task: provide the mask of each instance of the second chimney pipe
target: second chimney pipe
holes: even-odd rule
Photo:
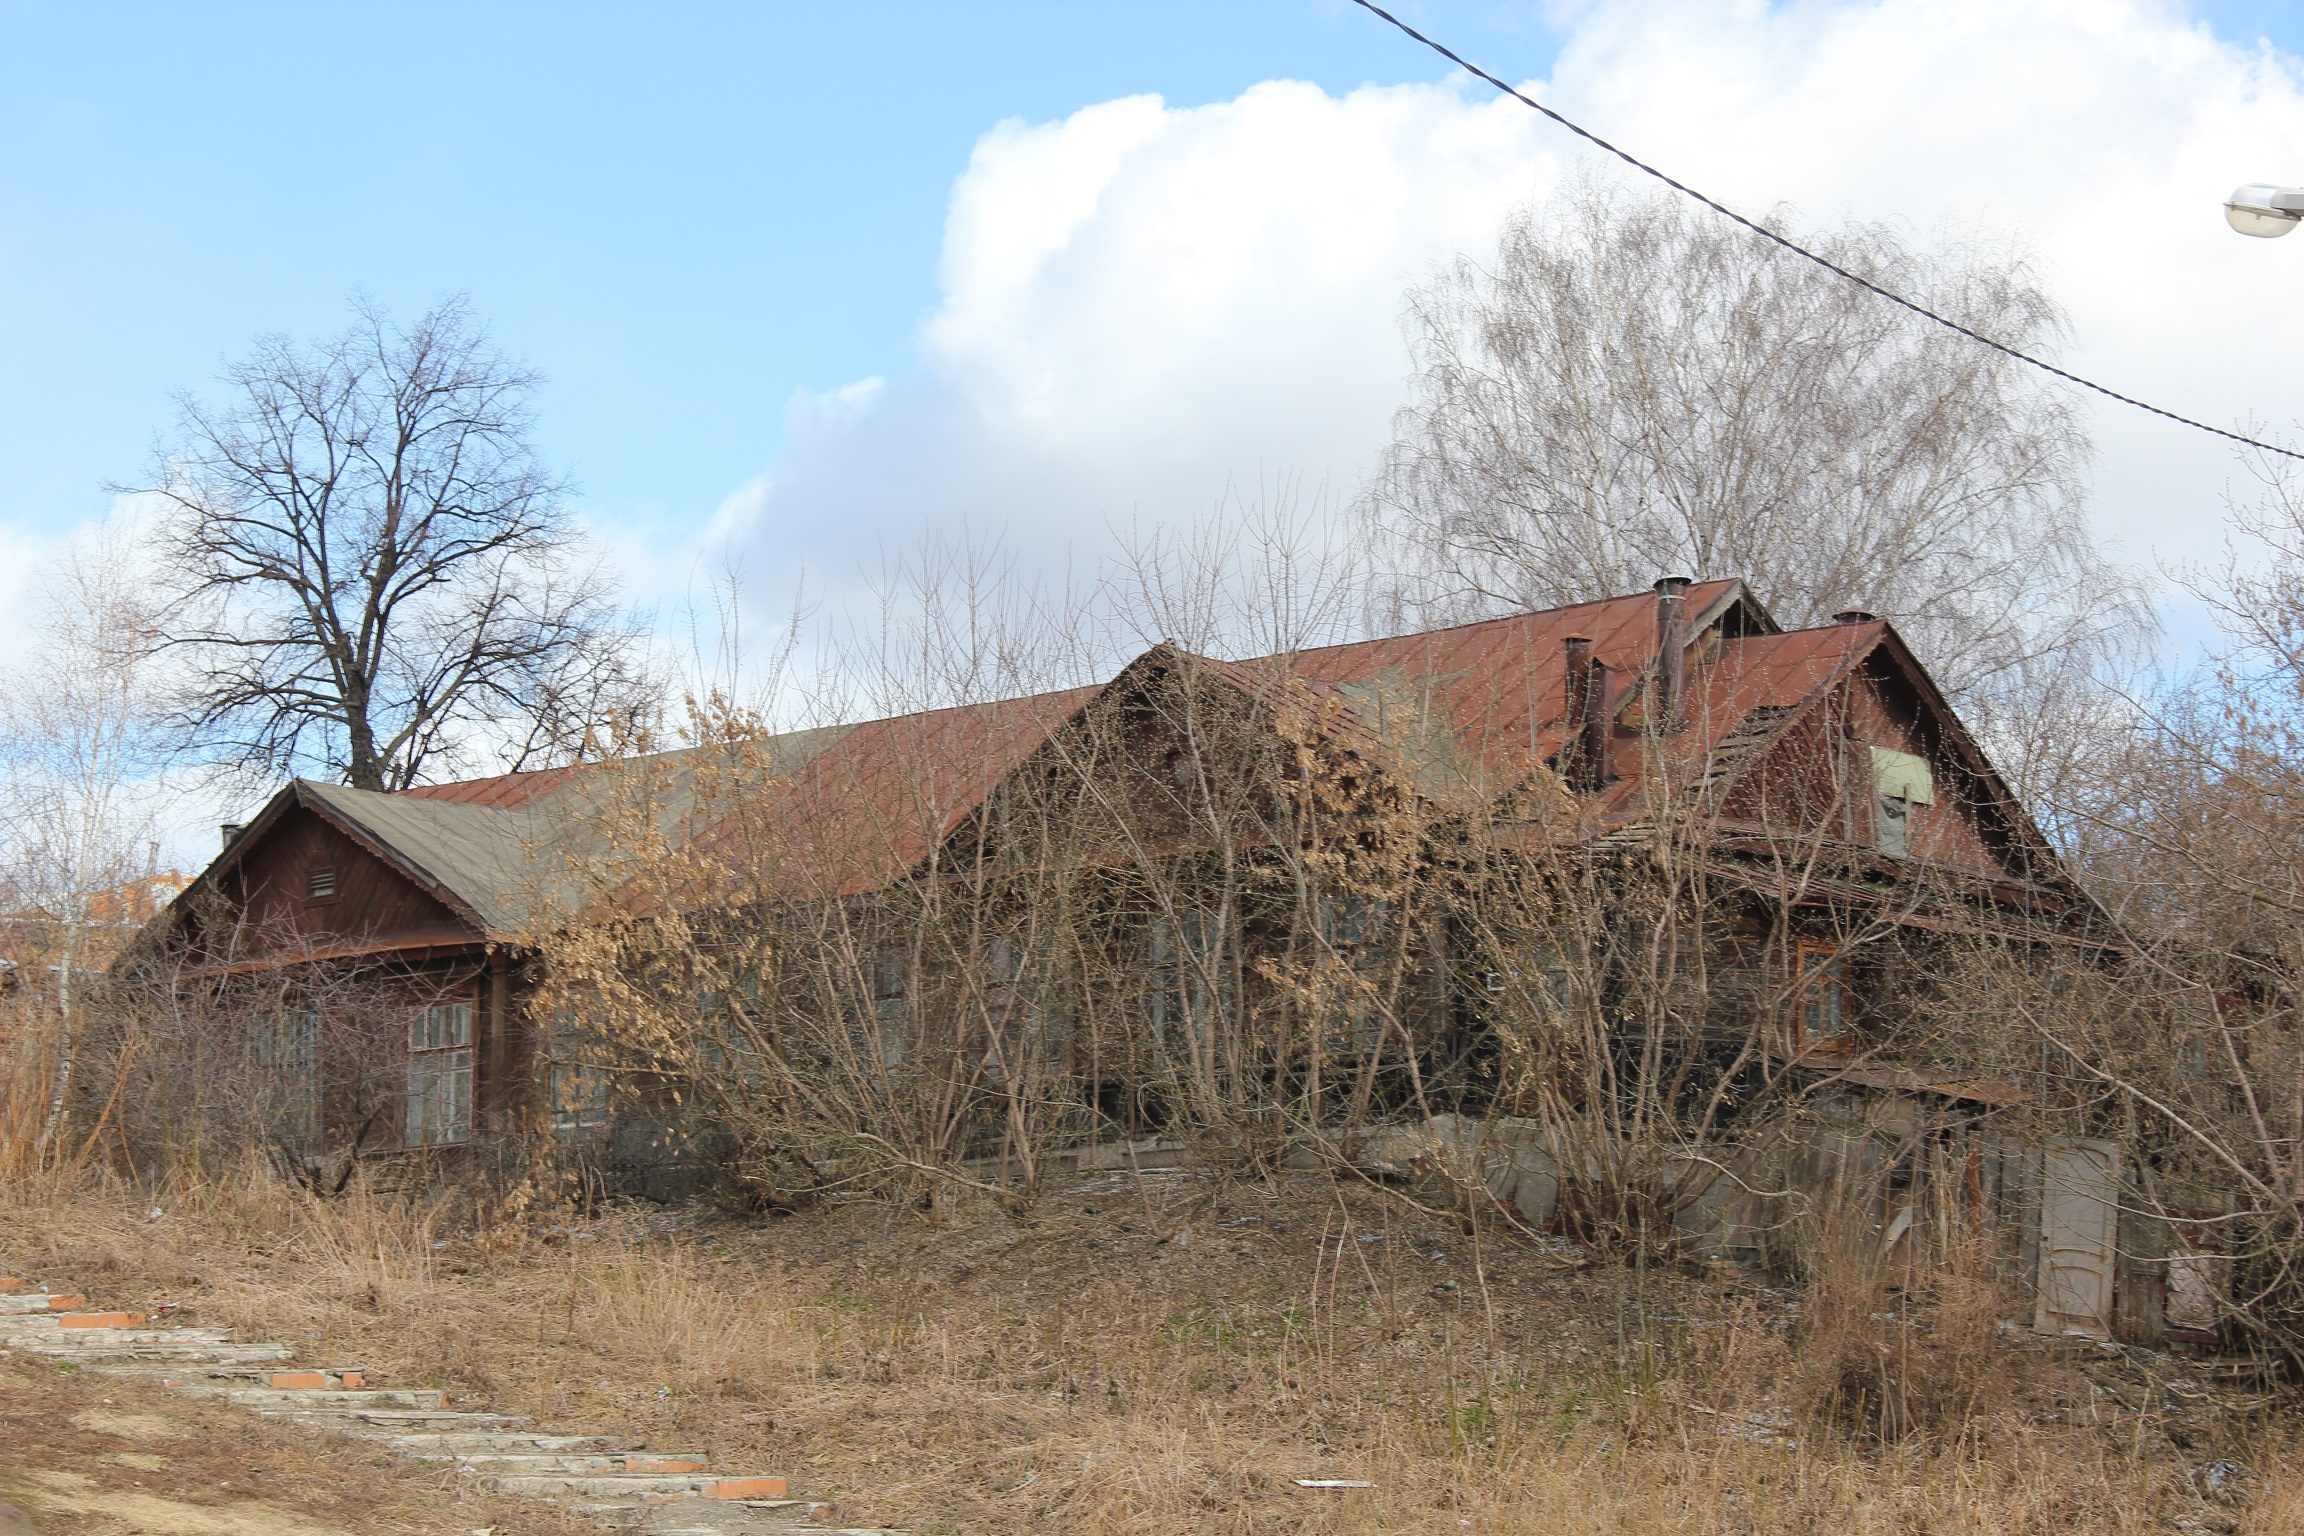
[[[1585,635],[1569,635],[1564,642],[1564,710],[1562,719],[1563,735],[1560,757],[1571,786],[1580,787],[1589,782],[1588,751],[1588,723],[1591,707],[1593,641]]]
[[[1593,641],[1584,635],[1569,635],[1564,641],[1565,687],[1564,728],[1572,740],[1581,731],[1586,717],[1589,688],[1587,673],[1592,654]]]
[[[1610,667],[1596,658],[1588,660],[1583,675],[1586,685],[1583,725],[1584,740],[1579,766],[1583,787],[1597,789],[1608,783],[1610,768],[1610,748],[1616,710],[1615,683]]]
[[[1685,663],[1685,595],[1691,579],[1683,577],[1666,577],[1656,582],[1657,606],[1657,655],[1655,671],[1655,706],[1651,717],[1653,727],[1660,731],[1678,730],[1684,723]]]

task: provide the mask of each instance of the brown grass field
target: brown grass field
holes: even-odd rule
[[[320,1201],[258,1174],[163,1191],[19,1184],[0,1194],[0,1267],[85,1289],[99,1305],[177,1304],[182,1314],[538,1419],[553,1431],[621,1434],[774,1475],[831,1504],[826,1523],[890,1525],[925,1533],[1488,1533],[1577,1530],[1709,1536],[2304,1530],[2304,1450],[2289,1400],[2180,1357],[2040,1340],[1998,1324],[2006,1306],[1980,1278],[1940,1275],[1911,1299],[1824,1280],[1803,1296],[1750,1281],[1625,1265],[1483,1232],[1379,1190],[1305,1173],[1272,1181],[1187,1173],[1082,1176],[1055,1186],[1020,1217],[983,1202],[939,1217],[863,1203],[775,1219],[633,1205],[583,1218],[359,1191]],[[341,1529],[550,1533],[573,1529],[539,1506],[445,1507],[434,1474],[380,1464],[374,1449],[251,1424],[226,1454],[249,1466],[343,1467],[367,1512]],[[126,1476],[65,1430],[113,1388],[33,1377],[20,1365],[5,1394],[24,1411],[0,1445],[0,1494],[54,1474]],[[1302,1490],[1295,1478],[1367,1479],[1369,1490]],[[56,1532],[132,1530],[65,1511]],[[2218,1460],[2247,1469],[2221,1481],[2201,1471]]]

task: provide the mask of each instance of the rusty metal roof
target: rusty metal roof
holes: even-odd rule
[[[1107,684],[932,710],[768,738],[760,810],[775,824],[785,879],[829,898],[875,888],[922,866],[1004,780],[1101,695],[1138,686],[1162,666],[1198,668],[1263,708],[1295,707],[1333,745],[1397,773],[1439,804],[1482,801],[1549,774],[1547,763],[1565,743],[1569,637],[1590,639],[1594,655],[1628,682],[1620,719],[1638,720],[1658,646],[1656,595],[1644,593],[1436,630],[1238,661],[1192,656],[1163,644]],[[1783,633],[1736,581],[1712,581],[1688,589],[1687,727],[1664,737],[1633,737],[1658,747],[1624,753],[1638,767],[1588,802],[1608,823],[1637,821],[1657,793],[1718,788],[1891,636],[1877,620]],[[614,783],[643,764],[685,772],[684,752],[369,795],[323,786],[299,786],[419,865],[494,932],[520,925],[541,883],[564,905],[574,896],[558,879],[540,879],[533,852],[539,840],[559,844],[563,866],[596,852],[573,824],[615,795]]]
[[[955,706],[857,724],[790,774],[776,773],[769,787],[777,831],[775,855],[796,888],[827,897],[850,895],[888,883],[924,863],[999,784],[1104,689],[1089,686],[981,704]]]
[[[497,808],[518,808],[540,799],[593,768],[593,764],[579,764],[557,768],[513,773],[465,781],[414,787],[398,792],[405,797],[439,802]]]

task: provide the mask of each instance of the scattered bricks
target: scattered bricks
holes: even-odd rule
[[[720,1479],[709,1484],[702,1490],[705,1497],[726,1500],[783,1499],[788,1491],[786,1479],[774,1477],[753,1477]]]
[[[316,1371],[271,1372],[269,1382],[273,1389],[326,1389],[332,1384],[325,1373]]]
[[[340,1372],[340,1385],[347,1389],[358,1389],[363,1388],[367,1385],[364,1373],[355,1371]]]
[[[31,1282],[21,1278],[13,1277],[0,1277],[0,1292],[9,1292],[30,1288]]]
[[[700,1472],[705,1469],[705,1463],[697,1460],[681,1459],[662,1459],[658,1460],[626,1458],[623,1463],[622,1470],[629,1473],[648,1474],[683,1474]]]
[[[60,1321],[60,1326],[65,1329],[89,1329],[132,1328],[146,1321],[142,1314],[125,1312],[105,1313],[76,1313],[65,1315]]]
[[[46,1298],[46,1304],[49,1309],[59,1311],[71,1311],[87,1306],[87,1298],[83,1295],[53,1295]]]

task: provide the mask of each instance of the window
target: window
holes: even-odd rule
[[[1909,856],[1910,802],[1902,796],[1881,795],[1876,804],[1876,844],[1881,852],[1891,857],[1902,858]]]
[[[1152,985],[1149,1006],[1153,1040],[1163,1049],[1175,1044],[1197,1056],[1209,1041],[1220,1019],[1232,1009],[1230,962],[1226,952],[1224,923],[1217,914],[1188,910],[1179,919],[1155,918],[1151,932]]]
[[[1166,777],[1175,791],[1187,801],[1193,800],[1198,793],[1200,772],[1198,763],[1194,755],[1182,749],[1173,749],[1165,754]]]
[[[405,1141],[412,1146],[447,1145],[469,1140],[472,1128],[472,1006],[468,1001],[433,1005],[417,1009],[411,1017]]]
[[[874,952],[872,970],[873,1050],[882,1068],[894,1068],[902,1062],[905,1052],[905,1017],[909,975],[909,954],[902,945],[884,943]]]
[[[1875,843],[1882,853],[1899,858],[1910,856],[1912,807],[1934,804],[1932,773],[1927,760],[1915,754],[1879,747],[1871,747],[1875,832]]]
[[[1846,1044],[1847,995],[1845,961],[1829,946],[1803,943],[1799,948],[1798,1035],[1796,1049],[1838,1049]]]
[[[319,1014],[311,1010],[295,1010],[285,1014],[275,1026],[257,1033],[254,1047],[275,1134],[287,1144],[301,1151],[318,1140],[319,1112],[316,1069]]]
[[[338,875],[334,866],[315,866],[307,870],[307,897],[314,902],[334,901],[338,893]]]
[[[549,1083],[554,1130],[563,1137],[573,1137],[603,1129],[609,1124],[609,1079],[606,1072],[597,1067],[577,1062],[555,1062],[551,1067]]]
[[[1380,1002],[1386,990],[1384,975],[1388,954],[1384,936],[1390,910],[1384,900],[1353,894],[1322,898],[1319,910],[1321,936],[1331,953],[1349,969],[1339,993],[1339,1025],[1344,1045],[1357,1050],[1375,1050],[1383,1040],[1385,1020]]]
[[[1576,990],[1567,964],[1556,952],[1540,951],[1525,956],[1522,964],[1503,969],[1485,971],[1481,977],[1482,990],[1501,1007],[1532,1009],[1549,1020],[1565,1019],[1574,1015]]]

